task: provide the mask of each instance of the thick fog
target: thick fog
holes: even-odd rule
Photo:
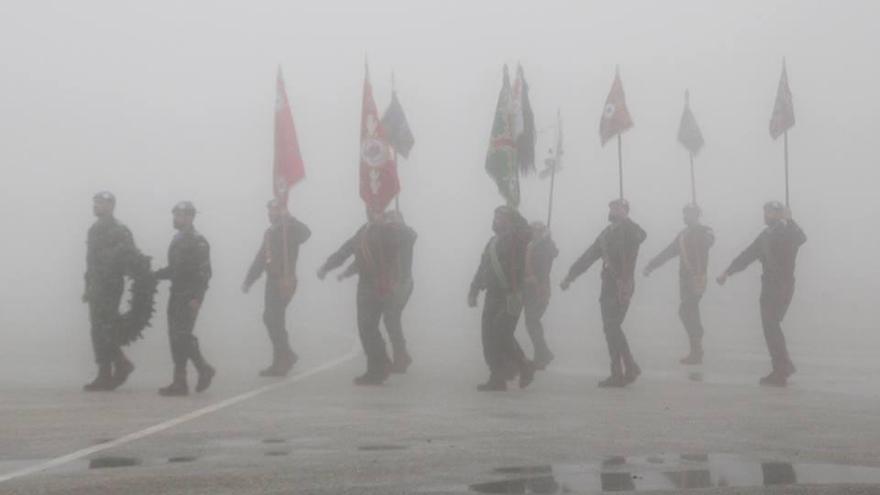
[[[317,281],[316,268],[364,222],[364,206],[358,194],[359,125],[365,56],[380,112],[390,102],[391,72],[417,142],[410,158],[399,162],[401,210],[419,235],[415,256],[416,291],[404,317],[414,355],[467,348],[449,359],[481,360],[478,310],[468,308],[464,298],[490,231],[493,208],[504,202],[483,167],[504,64],[523,64],[539,130],[552,125],[558,108],[565,122],[566,164],[558,178],[552,230],[561,252],[553,271],[554,287],[606,223],[607,202],[617,195],[617,155],[614,143],[600,147],[597,125],[617,64],[635,126],[623,135],[626,194],[635,220],[649,233],[640,253],[639,269],[681,229],[681,208],[689,199],[688,154],[675,139],[686,88],[707,144],[696,160],[698,200],[717,236],[709,273],[716,276],[763,228],[761,204],[784,196],[782,142],[770,139],[767,128],[785,56],[798,124],[790,132],[792,209],[809,238],[799,257],[797,293],[785,325],[793,348],[812,356],[866,356],[877,346],[877,186],[876,136],[880,133],[880,72],[876,60],[878,3],[867,1],[485,1],[324,1],[319,2],[11,1],[0,3],[0,225],[3,231],[0,330],[0,360],[27,363],[1,381],[44,383],[64,374],[85,380],[93,369],[86,307],[80,301],[93,193],[112,190],[118,198],[117,217],[133,231],[137,245],[163,267],[172,232],[170,208],[179,200],[192,200],[199,210],[195,225],[211,241],[214,276],[196,331],[212,354],[262,364],[270,352],[261,319],[262,283],[246,296],[238,289],[267,225],[265,202],[270,198],[275,71],[282,66],[308,176],[291,191],[290,210],[314,231],[297,265],[300,286],[288,314],[292,334],[323,331],[355,335],[354,282]],[[722,355],[727,347],[752,347],[764,356],[758,313],[759,266],[718,287],[713,282],[703,302],[709,352]],[[567,292],[556,291],[546,318],[550,343],[606,365],[599,318],[597,265]],[[685,346],[677,315],[677,269],[671,264],[639,283],[626,327],[640,355],[650,355],[654,346]],[[170,369],[164,313],[167,285],[162,285],[153,326],[132,353],[140,367]],[[546,217],[548,181],[523,177],[523,213],[531,220]],[[554,140],[552,130],[539,135],[538,156],[541,161]]]

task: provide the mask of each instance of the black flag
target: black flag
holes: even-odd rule
[[[392,99],[381,120],[382,125],[386,132],[390,144],[399,154],[406,158],[414,145],[414,138],[411,131],[405,114],[395,92],[392,93]]]

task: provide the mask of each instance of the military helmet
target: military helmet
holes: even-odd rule
[[[100,201],[107,202],[114,205],[116,204],[116,199],[113,193],[106,191],[100,191],[94,195],[93,200],[96,202]]]
[[[184,213],[192,215],[196,215],[196,209],[192,202],[188,201],[180,201],[172,208],[172,213]]]

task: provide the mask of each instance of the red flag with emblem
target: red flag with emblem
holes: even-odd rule
[[[304,164],[301,155],[291,110],[287,97],[282,73],[279,66],[277,77],[274,134],[273,192],[276,199],[286,205],[289,191],[291,187],[305,177]]]
[[[373,97],[368,68],[366,68],[363,92],[361,127],[360,158],[360,195],[369,210],[381,213],[399,192],[399,184],[395,159],[392,154],[387,136],[379,118],[377,108]]]
[[[616,70],[615,77],[613,84],[605,103],[602,116],[600,122],[600,139],[603,146],[607,141],[620,134],[632,127],[633,123],[625,102],[625,96],[620,77],[619,70]]]

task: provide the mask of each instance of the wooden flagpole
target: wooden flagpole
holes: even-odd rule
[[[690,171],[692,199],[692,204],[697,204],[696,190],[695,183],[694,155],[693,152],[689,152],[690,160]]]
[[[622,148],[622,142],[621,135],[619,132],[617,136],[618,150],[619,174],[619,189],[620,199],[624,199],[624,192],[623,171]]]
[[[789,180],[789,160],[788,139],[787,130],[783,133],[784,141],[784,155],[785,177],[785,201],[786,207],[790,207]]]

